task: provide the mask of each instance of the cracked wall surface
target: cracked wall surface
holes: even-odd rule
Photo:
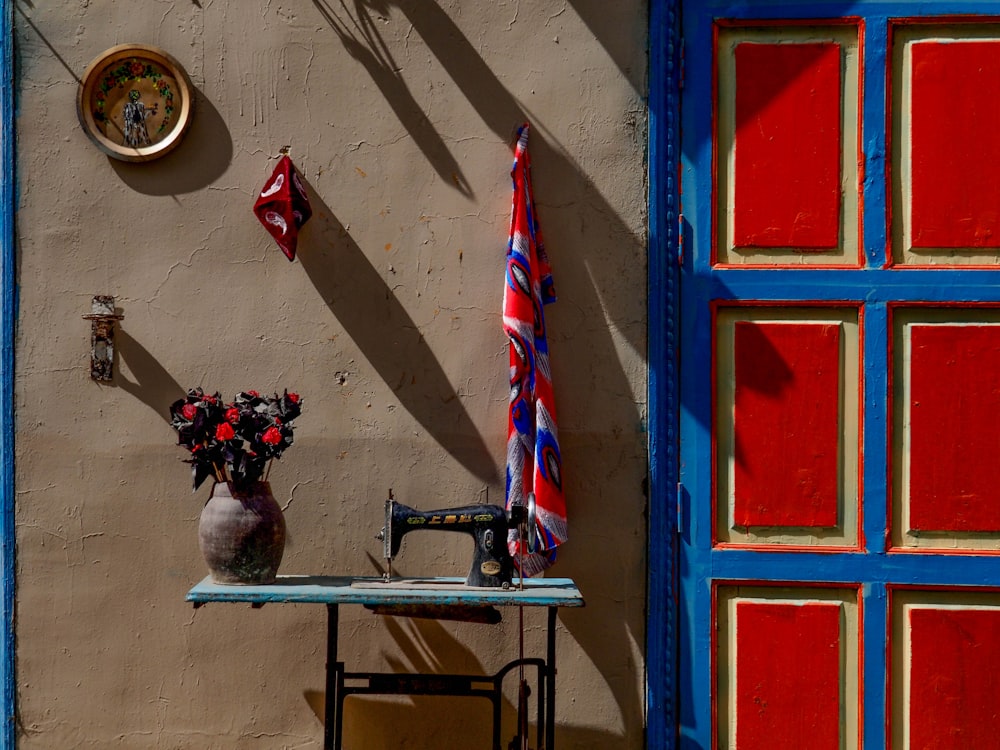
[[[504,251],[510,219],[512,141],[517,125],[530,120],[535,197],[560,300],[547,310],[571,534],[551,575],[576,579],[588,606],[559,613],[556,742],[562,747],[611,750],[643,747],[646,418],[646,196],[645,169],[646,8],[644,2],[477,0],[132,0],[16,0],[19,306],[16,387],[17,664],[19,748],[321,748],[326,612],[311,605],[209,605],[194,612],[183,595],[207,573],[197,546],[197,521],[209,489],[191,495],[188,468],[166,416],[169,404],[195,385],[230,397],[242,389],[299,391],[305,403],[294,443],[269,476],[290,534],[282,574],[378,574],[383,501],[390,488],[400,502],[426,509],[503,499],[508,357],[500,319]],[[192,128],[175,152],[144,165],[111,160],[83,134],[74,111],[80,76],[98,53],[123,42],[158,45],[182,62],[196,89]],[[517,616],[494,626],[377,617],[361,608],[341,610],[340,655],[353,669],[491,673],[518,655]],[[488,702],[419,697],[348,701],[345,746],[368,749],[488,747]],[[308,182],[314,215],[301,234],[297,261],[289,263],[250,212],[256,195],[285,149]],[[405,575],[465,575],[471,560],[471,540],[463,535],[409,536],[393,568]],[[89,379],[90,300],[94,294],[113,294],[120,311],[114,381],[100,385]],[[544,615],[528,612],[526,650],[544,648]],[[514,735],[514,684],[504,707],[504,745]]]

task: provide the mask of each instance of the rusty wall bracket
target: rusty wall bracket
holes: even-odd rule
[[[112,380],[113,376],[114,350],[114,338],[115,322],[124,318],[123,314],[115,313],[115,297],[104,295],[95,295],[92,300],[92,312],[81,317],[92,322],[91,343],[91,378],[96,381],[106,382]]]

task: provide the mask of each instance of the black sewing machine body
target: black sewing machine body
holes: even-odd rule
[[[515,566],[508,548],[508,530],[519,526],[525,513],[523,506],[516,506],[509,512],[496,505],[485,504],[425,511],[417,510],[397,502],[391,497],[385,502],[385,525],[378,537],[383,540],[385,558],[389,564],[387,576],[391,578],[391,561],[399,552],[403,537],[410,532],[419,530],[464,532],[474,538],[474,558],[465,584],[477,587],[502,587],[511,585]]]

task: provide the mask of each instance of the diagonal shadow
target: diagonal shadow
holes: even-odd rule
[[[397,7],[420,36],[459,89],[491,130],[506,142],[512,142],[517,127],[526,119],[531,119],[534,127],[534,118],[529,118],[526,109],[503,84],[472,44],[442,7],[433,0],[355,0],[359,6],[377,1]],[[532,138],[532,150],[538,140]]]
[[[431,740],[438,750],[492,746],[488,740],[492,722],[490,704],[481,698],[411,695],[404,703],[390,695],[376,696],[354,696],[344,704],[344,746],[377,750],[412,746],[406,742],[416,731],[424,741]],[[380,621],[399,648],[399,654],[384,653],[389,673],[486,675],[484,658],[436,621],[381,617]],[[608,731],[589,727],[569,726],[559,722],[559,699],[557,694],[555,732],[556,746],[571,748],[610,748],[621,738]],[[517,706],[506,693],[501,703],[500,737],[505,748],[517,729]],[[325,724],[324,691],[304,690],[303,696],[321,722]],[[537,694],[529,696],[529,746],[534,748],[538,729],[535,723]],[[518,673],[514,669],[503,681],[509,690],[514,691]],[[533,668],[527,671],[532,691],[536,691]]]
[[[14,3],[14,9],[21,17],[64,68],[78,85],[82,85],[82,81],[79,76],[66,60],[41,32],[37,26],[21,7],[22,4],[30,9],[34,9],[34,4],[29,0],[20,0]]]
[[[115,339],[116,345],[116,355],[126,363],[133,380],[129,380],[118,369],[111,384],[128,393],[144,403],[168,423],[170,422],[169,407],[176,400],[184,397],[185,391],[172,376],[155,358],[149,351],[123,328],[118,328]]]
[[[457,161],[416,101],[399,72],[400,68],[379,33],[371,16],[366,12],[353,15],[347,10],[344,0],[339,0],[340,9],[335,9],[333,0],[313,0],[314,4],[339,38],[346,50],[363,65],[374,82],[385,95],[386,100],[417,145],[445,183],[454,184],[462,195],[474,199],[473,192]]]
[[[477,478],[491,484],[499,481],[499,475],[488,447],[466,411],[443,369],[417,326],[346,229],[312,187],[305,182],[314,213],[307,230],[301,237],[297,256],[314,287],[345,330],[404,407],[439,444]]]
[[[635,92],[645,92],[645,57],[635,58],[633,52],[643,44],[643,40],[623,33],[621,29],[629,29],[634,19],[631,14],[635,12],[631,4],[608,2],[604,0],[567,0],[578,16],[601,45],[629,83]]]
[[[212,183],[226,172],[232,160],[233,144],[227,124],[218,110],[202,91],[192,85],[192,100],[193,115],[191,127],[176,149],[158,159],[156,170],[151,170],[147,163],[130,163],[108,156],[106,160],[122,181],[135,191],[148,195],[163,196],[195,192]],[[21,7],[34,8],[30,0],[19,0],[13,8],[80,88],[84,82],[73,68]],[[195,4],[200,6],[198,0],[192,0]]]
[[[437,0],[353,0],[355,22],[362,27],[373,23],[370,13],[385,14],[397,7],[483,121],[503,142],[512,142],[516,126],[528,119],[532,124],[531,144],[536,194],[548,196],[541,206],[550,255],[553,248],[573,248],[554,260],[557,287],[563,290],[581,312],[603,311],[617,326],[617,330],[637,352],[646,352],[645,304],[639,295],[622,294],[617,279],[605,272],[610,245],[595,239],[596,234],[613,239],[615,256],[644,262],[644,240],[621,220],[618,209],[611,205],[580,166],[559,147],[502,82]],[[642,696],[630,681],[617,679],[627,658],[624,646],[641,627],[618,606],[588,607],[588,618],[563,617],[565,625],[604,676],[624,717],[639,715]],[[569,373],[578,374],[565,385],[569,398],[594,397],[580,393],[585,374],[599,362],[603,393],[628,393],[629,386],[610,332],[600,317],[600,322],[586,326],[586,346],[573,346],[579,339],[553,340],[560,349],[558,363]],[[600,402],[609,410],[589,420],[579,435],[563,435],[581,439],[581,460],[594,460],[587,439],[619,424],[632,424],[640,421],[634,403],[613,399]],[[605,587],[607,578],[606,559],[568,548],[564,557],[582,591]],[[582,539],[594,533],[594,527],[606,523],[591,497],[599,497],[602,491],[620,493],[622,488],[594,487],[574,498],[576,535]],[[381,90],[389,101],[398,93],[389,87]],[[545,216],[553,216],[556,223],[548,224]],[[375,43],[385,45],[383,38],[377,36]],[[573,450],[565,439],[567,455]]]
[[[353,12],[348,10],[345,0],[338,0],[342,10],[334,15],[330,9],[331,0],[312,0],[330,25],[344,39],[341,29],[348,25],[371,30],[368,37],[352,34],[347,48],[369,67],[372,59],[387,59],[386,42],[377,32],[372,13],[385,14],[397,7],[486,125],[505,143],[514,142],[517,126],[527,120],[532,124],[531,149],[535,165],[545,163],[544,173],[535,174],[536,195],[550,194],[548,203],[579,206],[583,216],[599,217],[601,234],[615,238],[616,253],[641,259],[644,253],[644,240],[620,220],[617,208],[610,205],[587,175],[567,154],[551,144],[542,123],[508,90],[446,11],[434,0],[352,0]],[[637,310],[632,296],[607,292],[603,287],[611,282],[602,272],[607,248],[588,238],[588,228],[584,219],[576,229],[565,226],[567,234],[560,238],[550,232],[546,235],[550,249],[560,245],[576,248],[576,257],[586,265],[598,298],[588,309],[602,309],[619,325],[619,333],[627,338],[635,351],[646,352],[645,326],[635,324],[645,309]],[[369,68],[374,80],[408,132],[419,143],[431,125],[401,81],[398,72],[376,74]],[[424,154],[443,178],[450,179],[446,165],[435,160],[434,154],[421,144]],[[370,45],[368,50],[358,50],[358,44]]]

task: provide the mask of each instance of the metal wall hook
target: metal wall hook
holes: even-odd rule
[[[115,312],[115,297],[106,295],[95,295],[92,300],[92,310],[90,314],[82,315],[83,319],[92,321],[91,344],[91,378],[96,381],[107,382],[113,380],[114,346],[114,338],[115,322],[123,319],[125,315]]]

